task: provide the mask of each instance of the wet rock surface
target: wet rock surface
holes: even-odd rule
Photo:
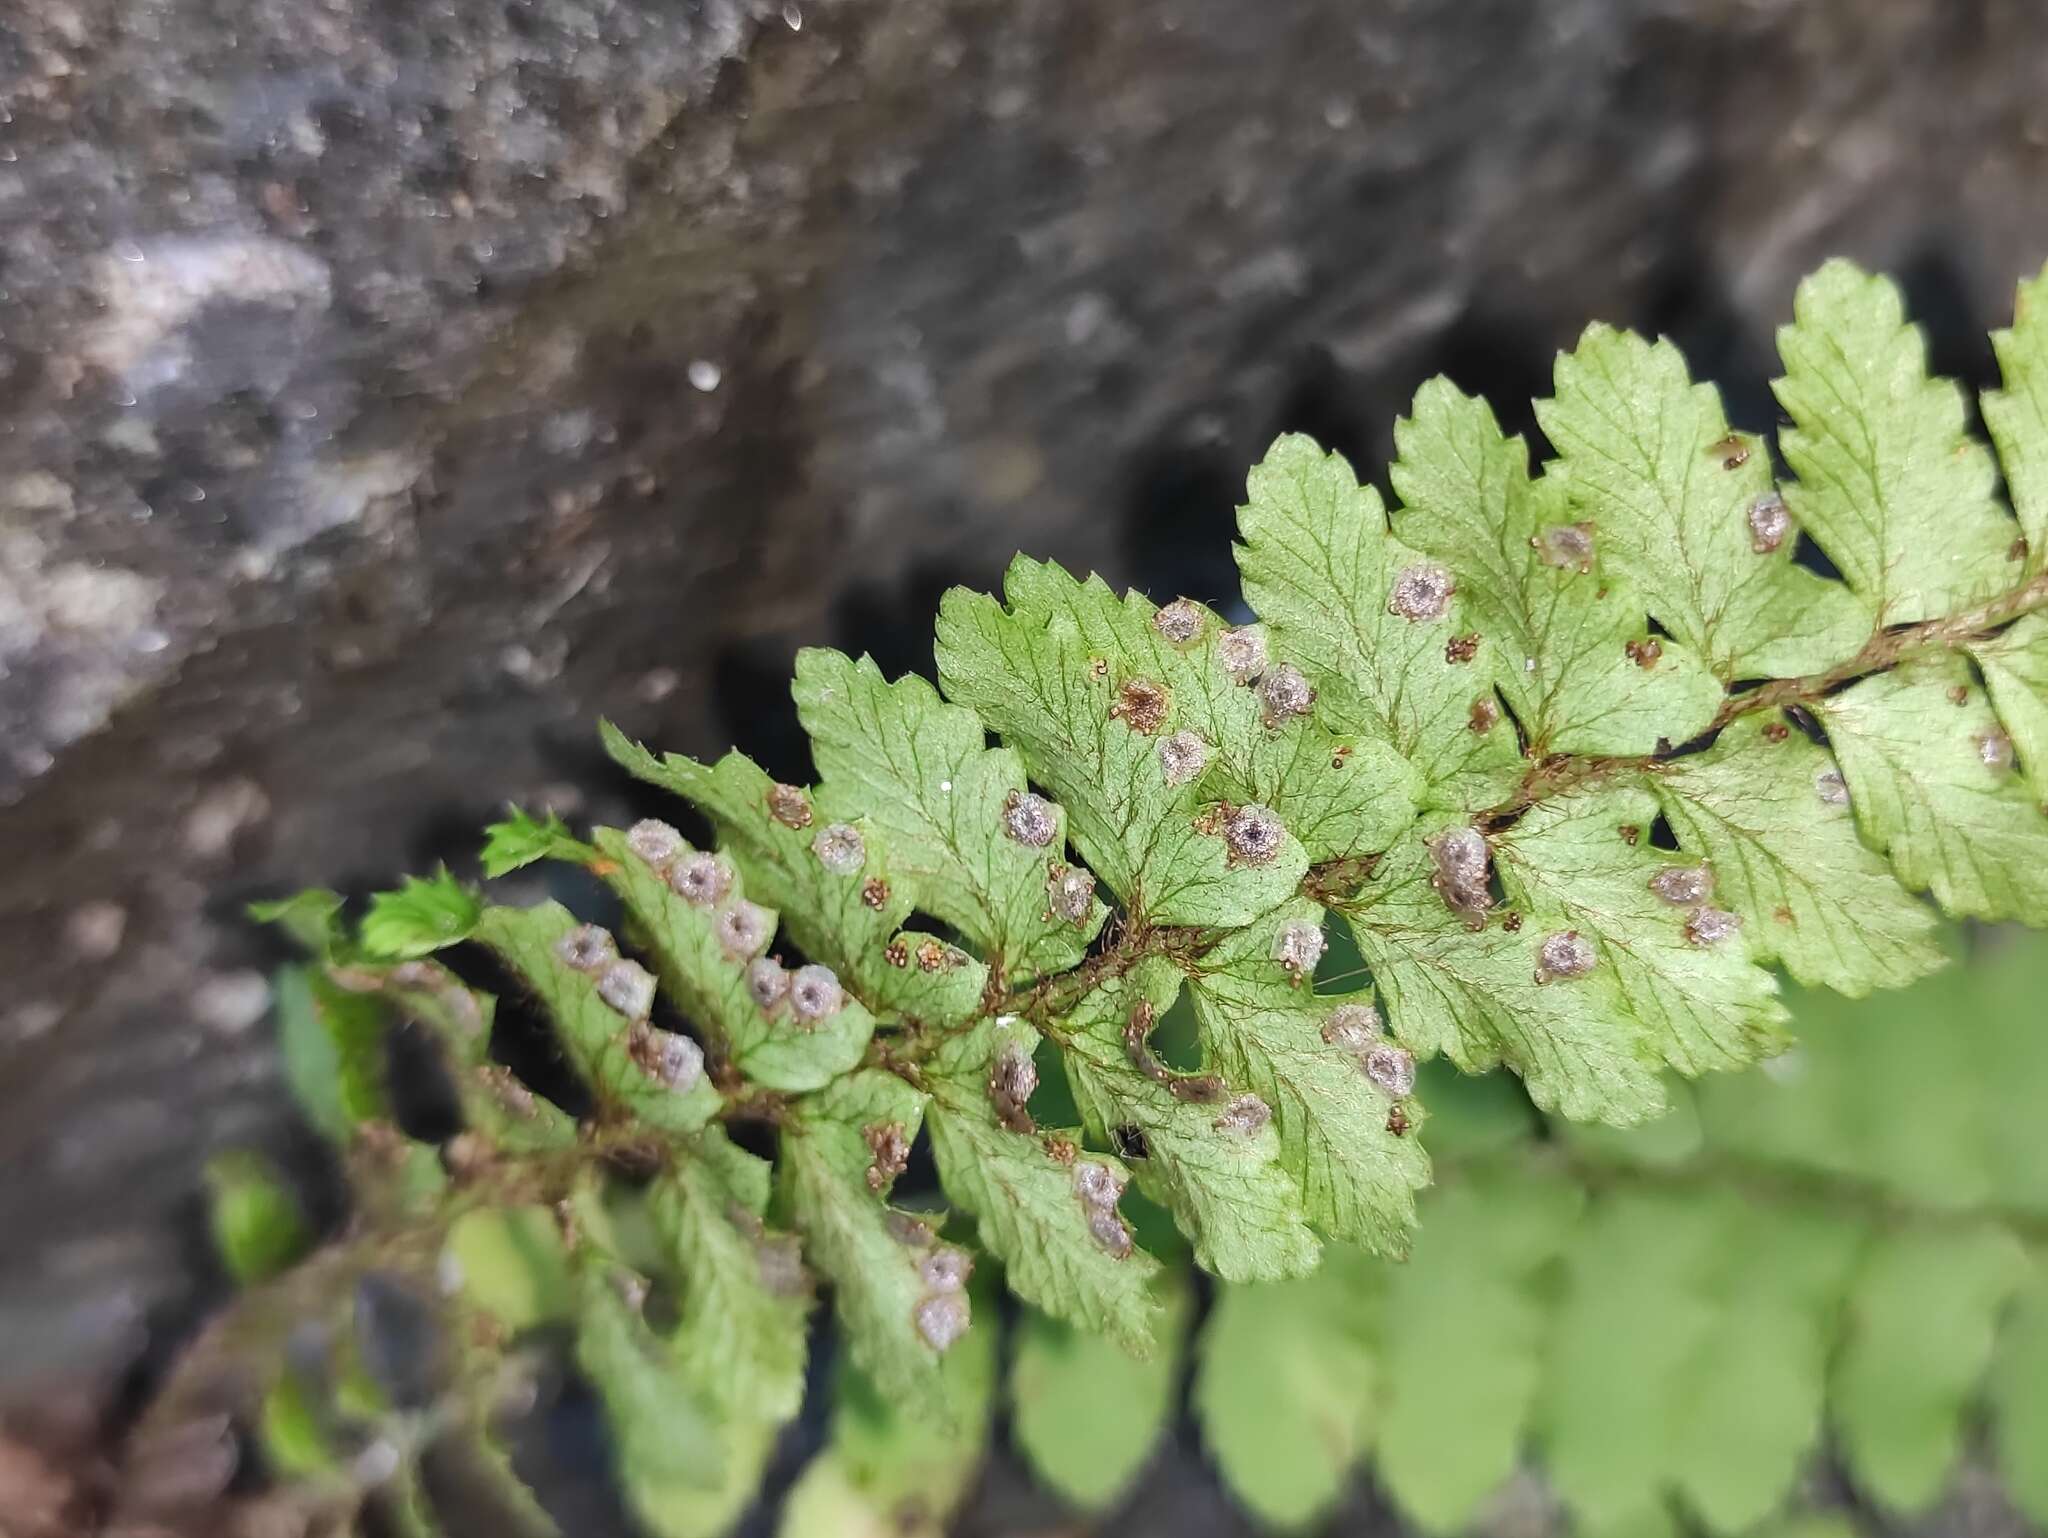
[[[1170,595],[1229,598],[1228,528],[1243,468],[1281,428],[1313,431],[1376,475],[1413,385],[1435,370],[1494,395],[1517,428],[1555,350],[1595,316],[1671,332],[1753,428],[1771,423],[1769,338],[1800,272],[1835,250],[1902,274],[1946,368],[1980,380],[2015,277],[2048,255],[2048,74],[2026,6],[1484,0],[1457,8],[1186,0],[831,0],[512,0],[46,0],[0,45],[0,730],[0,1224],[0,1377],[12,1386],[125,1361],[208,1285],[194,1242],[196,1168],[210,1149],[254,1142],[311,1160],[280,1095],[260,988],[274,951],[238,917],[245,900],[316,881],[362,891],[424,861],[468,859],[479,824],[507,799],[608,818],[639,804],[595,752],[596,717],[690,752],[739,741],[789,778],[804,772],[784,684],[796,644],[870,649],[890,671],[929,663],[929,612],[949,581],[990,585],[1019,546]]]

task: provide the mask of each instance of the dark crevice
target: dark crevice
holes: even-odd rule
[[[466,983],[495,997],[489,1055],[531,1090],[580,1120],[595,1108],[591,1091],[564,1054],[556,1027],[542,1003],[534,996],[522,978],[486,949],[464,945],[437,956]]]
[[[717,655],[712,668],[712,691],[715,709],[733,747],[756,760],[775,780],[807,786],[814,778],[808,741],[799,724],[789,690],[793,659],[792,648],[780,642],[742,641],[727,647]]]
[[[1124,552],[1137,587],[1159,603],[1184,595],[1227,609],[1237,600],[1238,584],[1230,553],[1244,473],[1233,447],[1193,425],[1164,433],[1139,455],[1132,473],[1124,531]]]

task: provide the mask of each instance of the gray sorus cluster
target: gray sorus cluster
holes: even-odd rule
[[[1118,1258],[1128,1257],[1132,1248],[1131,1233],[1116,1209],[1124,1188],[1124,1179],[1107,1165],[1084,1158],[1075,1163],[1073,1182],[1075,1193],[1084,1210],[1090,1235],[1105,1251]]]

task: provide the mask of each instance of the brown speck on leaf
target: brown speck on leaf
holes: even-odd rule
[[[1453,664],[1465,664],[1473,660],[1479,648],[1481,638],[1477,632],[1469,632],[1452,638],[1446,643],[1445,656],[1447,662]]]
[[[1221,1079],[1206,1075],[1170,1075],[1166,1086],[1175,1099],[1189,1104],[1209,1104],[1221,1100],[1227,1088]]]
[[[884,959],[889,965],[899,968],[907,967],[910,958],[908,947],[900,937],[892,940],[884,949]]]
[[[1638,667],[1647,670],[1653,668],[1661,657],[1662,651],[1661,643],[1653,637],[1636,640],[1630,640],[1625,647],[1626,654]]]
[[[2008,549],[2006,557],[2009,562],[2018,562],[2026,559],[2029,548],[2027,539],[2022,536],[2014,539]]]
[[[1707,452],[1710,457],[1719,461],[1722,469],[1732,471],[1739,468],[1749,461],[1750,449],[1739,435],[1730,434],[1709,447]]]
[[[906,1168],[911,1146],[904,1127],[896,1123],[876,1123],[865,1126],[862,1131],[873,1160],[866,1173],[866,1183],[871,1191],[880,1194]]]
[[[1656,740],[1654,746],[1655,754],[1661,756],[1668,755],[1673,752],[1673,745],[1667,736],[1659,736]]]
[[[1516,911],[1507,911],[1502,918],[1502,928],[1509,933],[1518,933],[1524,922],[1523,915]]]
[[[934,973],[953,964],[952,952],[945,946],[936,940],[927,940],[920,943],[915,954],[918,966],[923,972]]]
[[[1102,657],[1093,657],[1090,662],[1090,672],[1097,679],[1105,679],[1109,676],[1110,666],[1108,660]]]
[[[1404,1108],[1397,1104],[1390,1107],[1386,1121],[1386,1129],[1389,1134],[1396,1137],[1404,1136],[1411,1128],[1412,1124]]]
[[[1472,701],[1468,716],[1468,729],[1477,734],[1483,735],[1489,732],[1498,724],[1501,714],[1499,707],[1490,696],[1479,696]]]
[[[1145,735],[1155,735],[1163,725],[1170,709],[1171,694],[1165,685],[1146,678],[1133,678],[1122,684],[1117,701],[1110,709],[1112,719],[1123,719],[1133,730]]]
[[[801,829],[810,825],[814,816],[809,797],[800,787],[777,782],[768,793],[766,800],[768,812],[778,822],[792,829]]]
[[[1338,747],[1333,754],[1331,764],[1332,769],[1340,769],[1344,767],[1353,754],[1353,748],[1347,744]]]
[[[1048,1136],[1043,1139],[1042,1145],[1048,1157],[1056,1163],[1063,1165],[1072,1165],[1078,1154],[1077,1146],[1069,1139],[1057,1136]]]
[[[1620,835],[1625,843],[1631,847],[1636,846],[1640,838],[1642,830],[1639,825],[1629,824],[1624,824],[1619,827]]]
[[[871,877],[864,882],[862,890],[862,903],[870,909],[878,911],[885,907],[889,899],[890,889],[886,880],[878,877]]]
[[[1762,736],[1771,743],[1780,743],[1786,740],[1790,733],[1789,727],[1783,722],[1771,722],[1762,728]]]
[[[1966,704],[1969,698],[1969,691],[1966,685],[1958,684],[1946,690],[1947,697],[1951,703],[1957,706],[1962,706]]]
[[[1789,925],[1796,924],[1796,918],[1792,910],[1788,907],[1782,905],[1775,908],[1773,915],[1776,922]]]

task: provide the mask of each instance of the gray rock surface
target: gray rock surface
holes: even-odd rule
[[[1280,427],[1311,429],[1377,471],[1407,393],[1436,369],[1510,400],[1543,389],[1549,354],[1594,316],[1670,330],[1727,383],[1740,419],[1768,423],[1768,339],[1802,270],[1835,250],[1902,273],[1937,334],[1937,362],[1981,378],[2013,278],[2048,255],[2048,61],[2027,5],[1850,0],[1475,0],[1459,6],[1326,0],[762,0],[36,0],[0,28],[0,878],[0,1380],[14,1387],[129,1359],[148,1321],[194,1297],[194,1173],[207,1150],[241,1142],[297,1148],[261,1016],[269,944],[239,920],[242,902],[314,880],[365,888],[424,860],[467,857],[475,827],[507,798],[598,814],[627,794],[593,751],[597,715],[689,751],[737,740],[784,764],[796,749],[782,682],[795,644],[846,643],[898,669],[928,659],[928,614],[944,582],[989,583],[1018,546],[1166,591],[1228,596],[1227,527],[1241,469]]]

